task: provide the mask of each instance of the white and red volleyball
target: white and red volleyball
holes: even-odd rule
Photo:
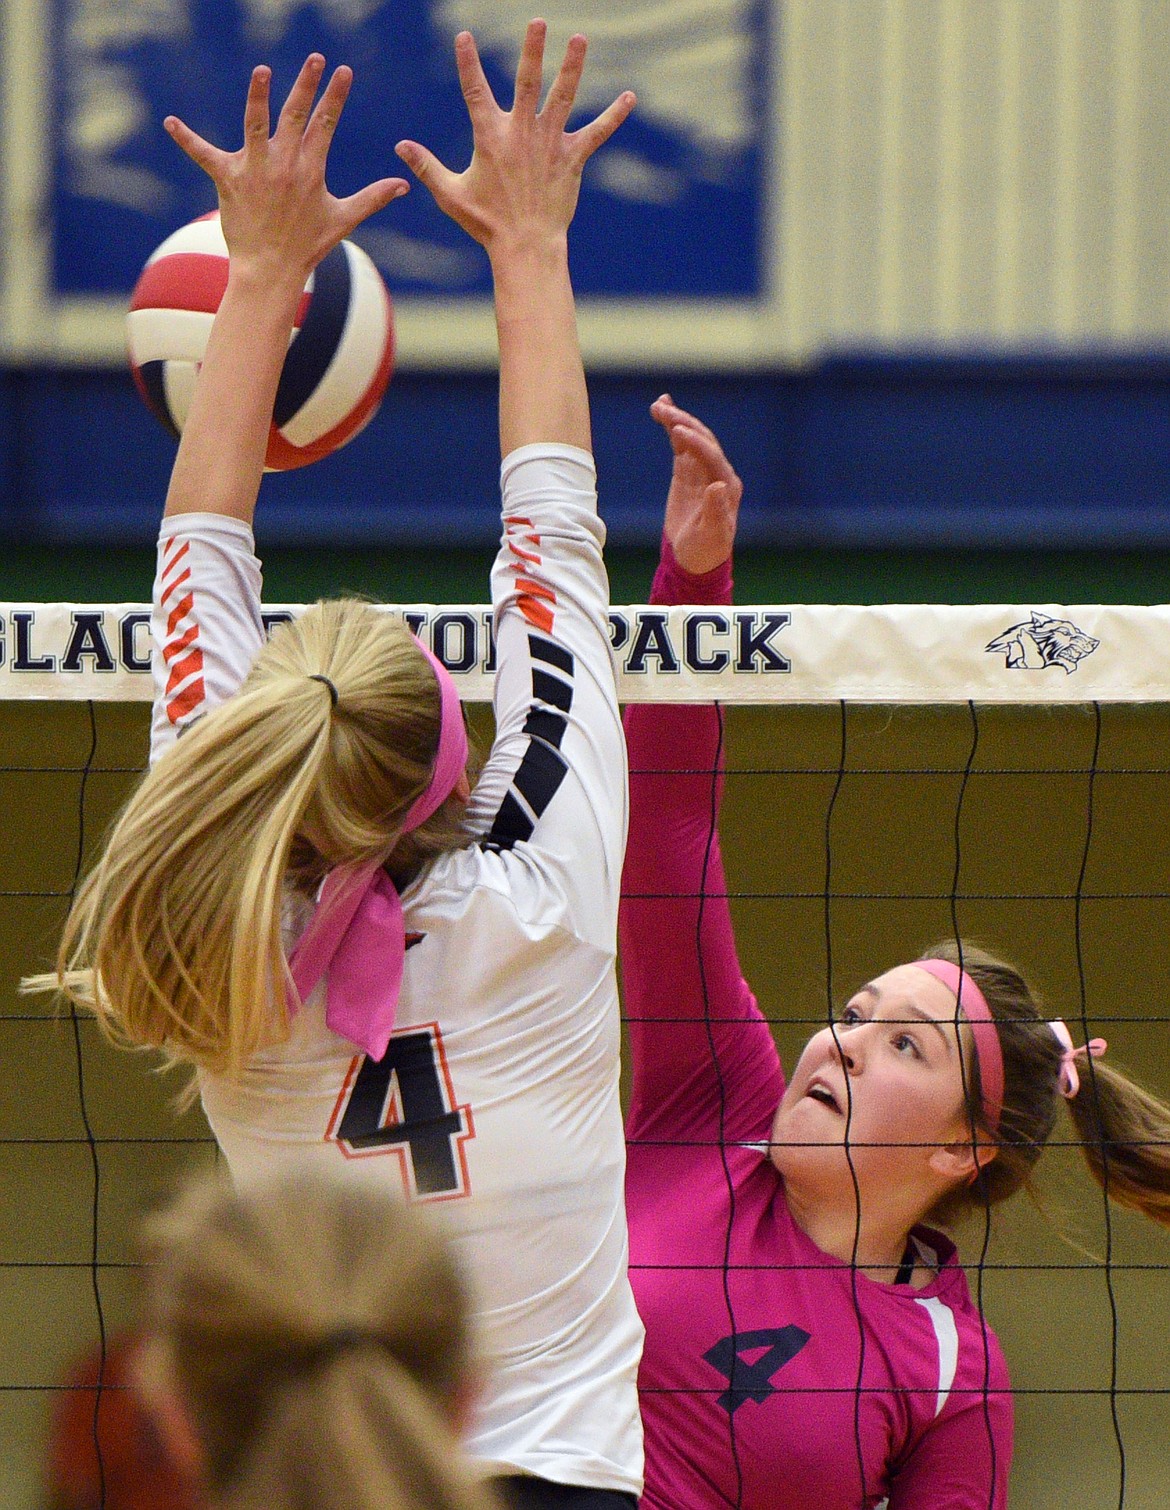
[[[394,324],[391,300],[377,267],[362,249],[346,239],[327,255],[307,280],[278,388],[266,457],[267,470],[290,470],[324,458],[357,435],[377,410],[394,366]],[[134,289],[127,319],[129,357],[135,384],[148,407],[177,438],[185,423],[212,323],[227,284],[228,254],[217,211],[186,224],[166,239],[148,259]]]

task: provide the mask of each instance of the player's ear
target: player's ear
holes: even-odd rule
[[[998,1150],[994,1144],[982,1142],[973,1147],[969,1140],[962,1140],[933,1149],[928,1158],[929,1167],[950,1185],[970,1184],[976,1179],[979,1170],[996,1157]]]

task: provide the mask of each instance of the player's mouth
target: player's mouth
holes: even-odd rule
[[[818,1079],[813,1079],[805,1093],[807,1097],[823,1104],[839,1114],[841,1114],[842,1109],[836,1096],[827,1083]]]

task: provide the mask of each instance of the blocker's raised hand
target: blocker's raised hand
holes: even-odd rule
[[[325,186],[325,170],[330,145],[352,83],[352,71],[343,65],[334,71],[314,109],[313,103],[325,69],[325,59],[315,52],[307,58],[287,97],[271,139],[269,104],[271,70],[263,65],[253,69],[244,112],[244,146],[232,153],[213,146],[173,115],[163,125],[182,150],[212,178],[218,192],[222,226],[233,262],[260,261],[305,276],[326,254],[366,218],[409,189],[402,178],[382,179],[345,198],[337,199]]]
[[[455,38],[456,59],[462,90],[473,129],[474,150],[470,165],[462,174],[451,171],[423,146],[409,139],[398,143],[397,152],[431,192],[440,208],[491,253],[501,244],[564,235],[574,215],[584,163],[626,119],[636,102],[632,92],[624,92],[590,123],[573,133],[565,130],[584,68],[587,40],[578,34],[570,39],[559,72],[541,108],[546,22],[537,19],[528,24],[517,71],[512,110],[501,109],[486,79],[474,39],[467,31]]]

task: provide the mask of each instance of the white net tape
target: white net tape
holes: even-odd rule
[[[1170,700],[1170,607],[977,605],[658,607],[613,607],[609,621],[623,702],[811,703],[844,700],[866,703],[989,703],[1154,702]],[[149,605],[0,604],[0,699],[150,701]],[[490,608],[484,605],[391,605],[454,674],[466,702],[489,701],[494,667]],[[267,605],[264,616],[270,624],[303,611],[296,605]]]

